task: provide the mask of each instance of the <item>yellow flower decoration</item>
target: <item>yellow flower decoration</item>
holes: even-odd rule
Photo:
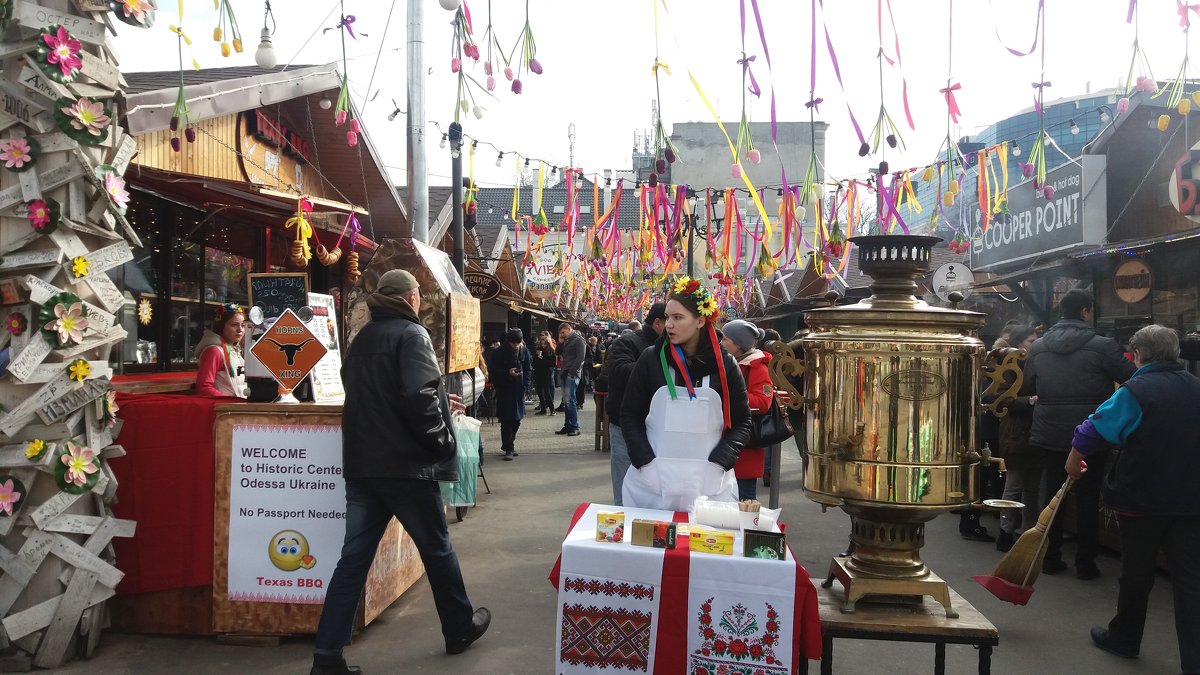
[[[46,449],[46,442],[41,439],[34,439],[27,443],[25,451],[25,456],[32,461],[37,459],[42,456]]]
[[[70,379],[80,382],[84,381],[91,373],[91,368],[89,362],[83,359],[77,359],[69,365],[69,375]]]
[[[714,316],[718,309],[716,301],[711,295],[708,295],[703,299],[697,302],[697,310],[700,315],[704,317],[710,317]]]
[[[705,317],[713,317],[717,311],[717,303],[709,290],[700,282],[687,276],[680,276],[672,287],[672,293],[679,295],[689,295],[695,300],[698,313]]]
[[[85,277],[89,274],[91,262],[82,256],[77,256],[72,261],[72,273],[77,278],[81,278]]]

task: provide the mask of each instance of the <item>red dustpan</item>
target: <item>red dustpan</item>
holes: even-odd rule
[[[1000,600],[1023,606],[1027,604],[1033,592],[1033,585],[1041,569],[1046,552],[1047,532],[1056,516],[1060,502],[1075,480],[1069,476],[1064,484],[1040,515],[1035,526],[1026,530],[1010,550],[998,563],[991,574],[971,577]]]

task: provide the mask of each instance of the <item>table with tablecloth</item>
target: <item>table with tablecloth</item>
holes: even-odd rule
[[[688,513],[584,504],[575,511],[559,558],[548,578],[558,591],[556,626],[556,673],[635,672],[677,674],[779,675],[805,671],[804,659],[820,659],[822,646],[817,598],[808,574],[789,551],[784,561],[741,557],[741,533],[735,542],[735,556],[690,552],[687,540],[680,537],[675,550],[630,545],[628,537],[633,519],[690,522]],[[624,511],[626,542],[595,542],[596,512]]]

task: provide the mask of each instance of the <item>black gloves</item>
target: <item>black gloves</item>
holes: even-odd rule
[[[719,465],[727,471],[732,470],[740,454],[738,449],[732,447],[726,443],[722,442],[713,449],[708,458],[709,461]]]

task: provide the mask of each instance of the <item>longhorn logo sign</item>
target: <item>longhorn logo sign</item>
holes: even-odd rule
[[[250,351],[285,389],[291,390],[295,388],[328,351],[324,345],[296,315],[291,309],[287,309],[255,344]]]

